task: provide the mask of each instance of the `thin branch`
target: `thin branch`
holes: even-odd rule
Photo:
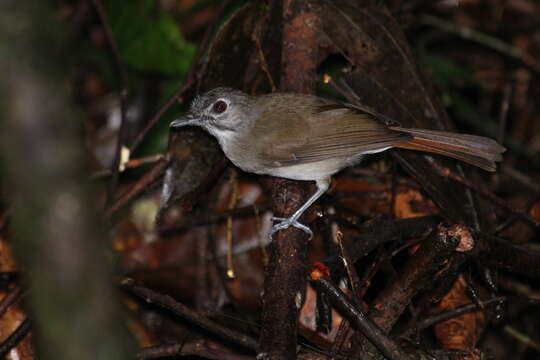
[[[510,226],[516,222],[519,218],[517,215],[512,215],[506,219],[506,221],[496,227],[495,234],[497,235],[501,233],[505,230]],[[530,197],[530,199],[524,208],[525,208],[528,213],[537,203],[540,199],[540,191],[536,191],[534,195]]]
[[[521,172],[513,167],[503,164],[501,167],[501,172],[513,180],[524,186],[530,190],[536,193],[540,193],[540,187],[538,183],[533,179],[522,172]]]
[[[148,347],[141,349],[138,358],[143,359],[153,359],[167,357],[173,358],[188,356],[197,356],[205,359],[218,360],[250,360],[255,358],[251,356],[240,355],[231,353],[225,348],[220,348],[219,344],[214,343],[210,346],[204,341],[200,340],[191,342],[174,344],[170,344]]]
[[[524,221],[534,227],[540,228],[540,223],[526,214],[518,211],[509,206],[505,201],[486,189],[482,188],[450,170],[449,168],[445,168],[441,167],[434,163],[433,164],[437,171],[438,171],[439,175],[461,184],[470,189],[489,200],[493,203],[511,214],[516,216],[520,219]]]
[[[185,91],[189,90],[195,83],[194,77],[190,76],[182,86],[178,88],[175,92],[158,110],[151,119],[147,122],[145,126],[137,136],[133,142],[130,147],[130,152],[134,153],[139,146],[150,131],[158,122],[163,115],[171,106],[175,104]]]
[[[479,235],[488,240],[487,244],[488,248],[482,254],[484,263],[491,265],[499,269],[503,269],[514,273],[521,274],[537,279],[540,278],[540,252],[525,246],[517,245],[507,240],[497,236],[480,232]]]
[[[416,323],[416,327],[408,327],[402,334],[397,337],[401,338],[408,338],[412,336],[415,331],[419,331],[430,327],[436,324],[461,315],[475,311],[481,309],[481,306],[485,306],[494,303],[499,303],[504,301],[508,298],[500,296],[502,297],[497,297],[478,303],[477,302],[463,305],[451,310],[442,312],[438,314],[431,316]]]
[[[139,167],[145,165],[154,163],[163,159],[165,155],[159,154],[155,154],[157,155],[153,155],[145,157],[132,159],[123,165],[125,169],[131,169]],[[91,177],[94,180],[102,178],[108,176],[112,175],[111,169],[106,169],[104,170],[98,171],[92,174]]]
[[[18,301],[22,293],[22,290],[20,286],[15,286],[14,288],[10,290],[8,294],[3,297],[0,303],[0,318],[9,308],[9,307]]]
[[[442,277],[449,268],[441,269],[441,264],[445,264],[449,263],[459,243],[459,236],[455,235],[457,225],[447,227],[439,225],[437,231],[428,240],[423,241],[419,249],[409,259],[402,269],[397,273],[387,287],[382,290],[371,304],[370,315],[372,319],[383,329],[389,331],[401,315],[414,296],[423,290],[432,287],[434,279]],[[381,309],[385,309],[385,311],[377,311]]]
[[[504,326],[504,330],[507,334],[511,336],[520,342],[534,349],[538,352],[540,352],[540,342],[531,338],[531,337],[517,330],[516,328],[509,325]]]
[[[220,223],[226,221],[228,217],[240,217],[251,216],[268,211],[270,208],[270,204],[266,203],[261,204],[256,204],[224,211],[204,213],[202,214],[197,214],[191,217],[187,217],[176,223],[158,228],[160,235],[165,237],[174,235],[183,230],[192,228],[198,226]]]
[[[264,54],[262,47],[260,38],[261,28],[260,22],[257,27],[252,36],[252,39],[255,43],[258,55],[260,66],[266,76],[271,88],[271,92],[276,92],[277,88],[271,73],[269,69],[268,63]]]
[[[107,210],[107,215],[110,216],[116,212],[134,198],[143,192],[146,188],[149,185],[158,179],[162,175],[166,168],[169,162],[167,159],[162,159],[151,169],[147,173],[141,177],[137,183],[133,185],[129,191],[121,197],[114,202]]]
[[[31,321],[27,317],[17,328],[17,329],[10,334],[0,345],[0,358],[3,358],[27,335],[31,327]]]
[[[122,287],[148,303],[154,304],[168,310],[182,318],[222,338],[256,352],[258,346],[258,342],[249,336],[223,326],[207,318],[192,310],[183,304],[175,300],[170,296],[161,294],[157,292],[142,286],[136,285],[132,279],[127,278],[122,281]]]
[[[121,156],[122,149],[125,144],[127,131],[127,110],[128,88],[128,76],[118,47],[116,42],[105,10],[100,0],[92,0],[92,2],[104,29],[106,38],[110,48],[119,77],[121,90],[120,91],[121,113],[121,122],[117,137],[117,141],[115,155],[111,169],[112,176],[110,182],[107,196],[106,207],[114,201],[114,196],[118,184]]]
[[[456,24],[424,13],[420,18],[420,22],[426,25],[429,25],[452,34],[457,35],[465,39],[475,42],[498,52],[509,57],[520,61],[538,75],[540,75],[540,65],[535,61],[534,57],[518,48],[499,39],[492,36],[465,26],[461,26]]]
[[[339,288],[335,286],[327,279],[323,278],[311,279],[310,284],[317,290],[326,294],[335,307],[370,340],[381,353],[391,360],[405,360],[410,358],[403,350],[374,323],[365,314],[352,304]]]

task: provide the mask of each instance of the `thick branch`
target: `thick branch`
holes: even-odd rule
[[[263,325],[260,341],[260,356],[266,359],[296,359],[297,333],[297,317],[306,291],[307,257],[307,235],[298,229],[292,227],[276,233],[270,248],[270,260],[265,272],[262,320]],[[320,22],[316,0],[283,0],[282,66],[281,90],[305,93],[316,93],[316,72],[318,57]],[[276,216],[289,216],[303,204],[307,197],[304,184],[282,179],[273,179],[272,184],[273,211]]]
[[[1,116],[4,120],[0,142],[2,160],[5,170],[13,214],[12,231],[15,237],[13,244],[22,268],[28,278],[29,298],[35,339],[38,344],[36,357],[40,359],[131,359],[133,353],[127,345],[131,342],[128,338],[115,292],[110,281],[112,271],[106,236],[93,213],[93,198],[82,184],[87,184],[88,175],[84,168],[85,160],[82,155],[83,146],[77,124],[82,125],[68,100],[66,76],[69,72],[64,60],[69,58],[68,47],[60,30],[61,26],[46,2],[7,0],[0,4],[0,67],[6,71],[0,82],[0,93],[2,93]],[[21,326],[20,337],[30,321],[25,321]]]

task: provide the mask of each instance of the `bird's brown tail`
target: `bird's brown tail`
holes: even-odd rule
[[[395,145],[395,147],[414,150],[430,152],[446,156],[457,159],[476,166],[488,171],[496,171],[496,166],[495,162],[502,160],[502,154],[506,149],[493,140],[485,137],[465,134],[460,134],[443,131],[418,129],[412,129],[397,127],[388,127],[392,130],[410,134],[413,138],[402,143]]]

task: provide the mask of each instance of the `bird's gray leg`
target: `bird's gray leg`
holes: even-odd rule
[[[330,179],[326,177],[326,179],[317,180],[316,183],[317,187],[317,191],[297,210],[289,217],[285,218],[273,217],[272,220],[281,221],[273,226],[269,235],[271,239],[274,233],[280,230],[285,229],[291,226],[295,227],[302,230],[308,234],[311,240],[313,236],[312,231],[306,225],[302,224],[297,221],[302,214],[321,196],[326,192],[329,187]]]

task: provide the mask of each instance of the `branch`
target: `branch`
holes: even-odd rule
[[[30,330],[31,326],[31,321],[26,317],[23,322],[0,344],[0,358],[4,358],[13,348],[17,346],[20,341],[23,340]]]
[[[119,75],[120,85],[121,122],[117,137],[117,141],[114,159],[111,168],[112,175],[110,180],[107,198],[106,205],[110,204],[114,201],[114,197],[118,183],[119,174],[122,149],[126,142],[127,128],[127,117],[128,83],[127,73],[118,46],[116,42],[104,8],[100,0],[92,0],[92,2],[100,20],[104,28],[106,38],[112,53],[115,66]]]
[[[310,283],[317,290],[326,294],[335,307],[348,319],[350,323],[357,327],[381,352],[385,356],[391,360],[405,360],[410,358],[403,350],[374,323],[366,315],[350,302],[340,289],[334,286],[331,282],[324,278],[312,279]]]
[[[190,309],[182,303],[176,301],[170,296],[161,294],[157,292],[142,286],[136,285],[132,279],[127,278],[122,281],[122,287],[145,301],[149,303],[155,304],[170,311],[184,319],[202,328],[227,340],[251,350],[255,351],[258,345],[257,341],[247,335],[238,332],[229,328],[222,326]]]
[[[307,268],[307,234],[293,227],[276,232],[270,247],[270,259],[265,271],[265,278],[263,298],[262,323],[259,356],[266,359],[296,359],[298,312],[305,296]],[[283,0],[282,65],[281,90],[313,94],[316,90],[316,72],[318,57],[320,22],[317,0]],[[275,216],[286,217],[290,215],[302,205],[307,198],[305,183],[276,178],[272,180],[272,205]]]

